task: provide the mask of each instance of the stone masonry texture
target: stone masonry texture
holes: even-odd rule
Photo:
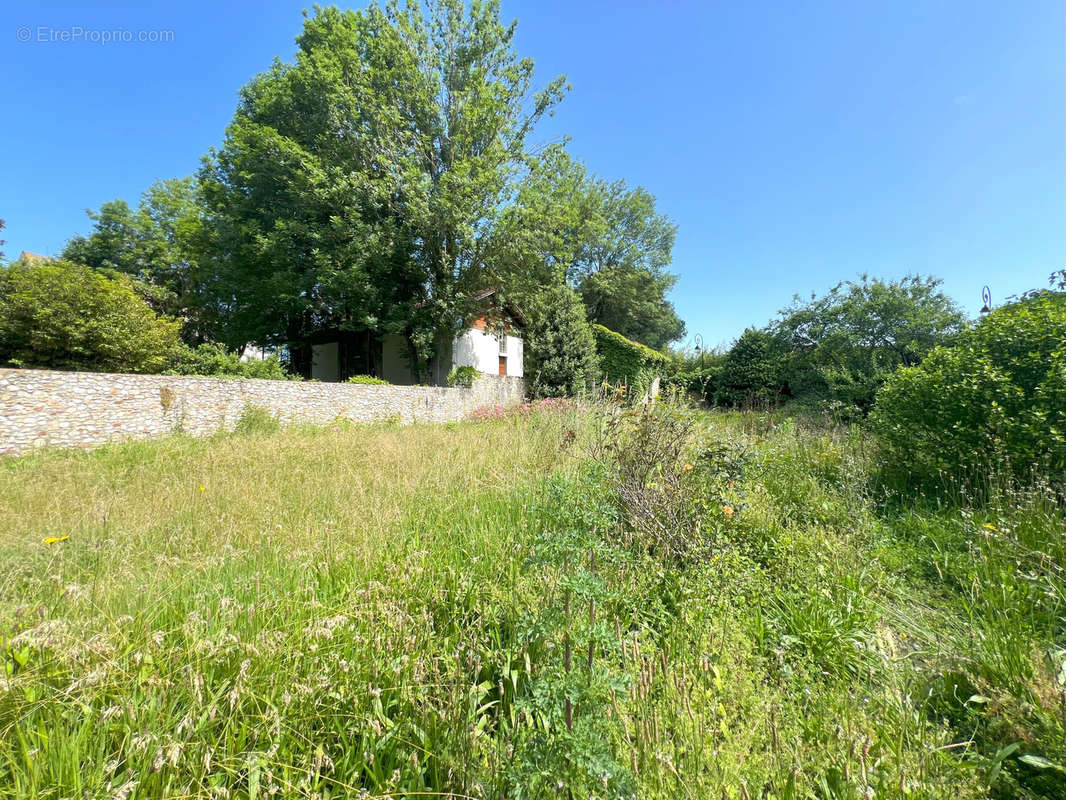
[[[199,436],[234,427],[247,407],[264,408],[284,423],[326,424],[340,418],[366,422],[393,419],[403,422],[454,422],[479,406],[520,404],[524,399],[525,385],[521,377],[484,376],[469,389],[420,386],[390,386],[155,375],[112,374],[23,369],[0,369],[0,454],[21,454],[41,446],[88,447],[116,440],[149,438],[179,431]]]

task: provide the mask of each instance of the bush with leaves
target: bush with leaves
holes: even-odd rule
[[[454,387],[470,388],[481,375],[480,371],[476,367],[468,365],[454,366],[449,372],[447,376],[446,381],[449,387]]]
[[[195,347],[179,346],[174,352],[169,371],[175,374],[195,376],[208,376],[249,378],[279,380],[298,380],[298,378],[286,370],[277,355],[270,355],[262,359],[245,360],[237,353],[217,343],[204,343]]]
[[[713,404],[718,385],[722,372],[721,366],[716,364],[705,368],[679,372],[672,375],[664,376],[661,383],[661,390],[664,395],[675,394],[679,396],[686,396]]]
[[[696,561],[710,554],[718,530],[735,519],[742,506],[743,494],[739,485],[750,456],[741,446],[712,440],[702,441],[698,417],[685,404],[662,401],[633,408],[618,405],[608,406],[593,459],[604,468],[625,522],[623,529],[627,545],[660,558],[676,562]]]
[[[923,485],[974,485],[996,474],[1028,482],[1038,477],[1057,482],[1066,481],[1066,293],[1046,292],[998,309],[958,337],[955,346],[937,348],[920,365],[899,370],[879,391],[871,421],[879,436],[883,472],[890,480]]]
[[[375,385],[379,386],[386,385],[390,385],[388,381],[374,376],[366,375],[355,375],[347,379],[346,383],[350,384],[367,385]]]
[[[774,336],[767,331],[749,328],[735,342],[723,362],[715,388],[714,403],[724,406],[742,408],[761,408],[777,404],[782,396],[781,357]]]
[[[582,394],[594,385],[597,375],[596,346],[582,303],[576,292],[564,285],[558,285],[542,290],[523,304],[528,320],[524,341],[525,373],[529,382],[531,395],[535,397],[574,396]]]
[[[62,261],[29,263],[21,261],[0,269],[0,364],[7,366],[142,373],[160,372],[166,369],[178,345],[180,323],[158,315],[146,303],[127,278],[109,277],[88,268]]]

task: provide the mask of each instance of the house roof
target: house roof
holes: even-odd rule
[[[20,255],[19,259],[28,263],[46,263],[54,261],[52,258],[33,253],[26,251],[22,251]]]
[[[506,301],[498,307],[515,321],[519,326],[524,327],[528,324],[526,317],[516,305],[509,301]],[[472,299],[476,302],[484,301],[498,293],[498,288],[487,288],[478,291],[473,294]],[[420,301],[414,304],[417,309],[427,305],[427,301]]]
[[[506,301],[498,307],[515,321],[519,326],[525,327],[528,323],[524,315],[516,305],[509,301]],[[474,294],[473,299],[479,302],[487,299],[497,294],[498,288],[488,288],[479,291]]]

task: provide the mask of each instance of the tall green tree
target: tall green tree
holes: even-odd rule
[[[572,159],[562,146],[549,147],[533,164],[521,187],[515,204],[505,215],[508,231],[500,263],[511,267],[512,281],[548,283],[564,280],[579,292],[590,320],[658,350],[683,336],[686,328],[666,296],[676,283],[676,276],[667,272],[677,227],[655,209],[655,198],[642,187],[630,189],[624,181],[608,182],[588,173],[584,165]]]
[[[97,212],[87,211],[94,228],[88,236],[75,236],[68,241],[62,253],[63,259],[104,271],[117,271],[135,280],[134,285],[158,312],[183,319],[183,336],[191,342],[203,340],[205,334],[198,285],[199,280],[197,266],[202,237],[202,215],[197,183],[191,178],[157,181],[144,192],[136,209],[120,199],[104,203]]]
[[[490,277],[486,265],[499,233],[498,220],[529,157],[527,139],[538,121],[558,102],[564,90],[562,77],[534,92],[532,60],[519,57],[513,47],[515,26],[501,23],[498,2],[474,2],[468,10],[460,0],[442,0],[425,5],[391,3],[358,11],[319,8],[306,19],[294,64],[277,64],[246,87],[223,146],[200,175],[212,221],[212,309],[235,337],[270,343],[298,341],[321,327],[398,332],[406,337],[415,368],[432,355],[437,338],[452,333]]]
[[[965,327],[966,317],[959,307],[940,290],[941,281],[932,277],[910,276],[894,281],[886,281],[863,276],[857,281],[842,282],[822,296],[805,301],[797,300],[769,326],[783,352],[783,376],[793,396],[826,397],[868,410],[881,383],[899,367],[916,365],[936,346],[947,342]]]
[[[536,397],[579,395],[592,387],[597,379],[598,368],[595,341],[579,296],[565,284],[554,284],[539,291],[522,305],[529,323],[525,331],[525,361],[524,370],[532,395]]]
[[[713,399],[715,403],[731,407],[760,408],[778,403],[782,392],[781,359],[780,351],[773,335],[765,329],[748,328],[735,341],[723,360],[714,388]]]

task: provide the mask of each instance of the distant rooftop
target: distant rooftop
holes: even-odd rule
[[[28,252],[29,251],[22,251],[19,260],[29,263],[45,263],[55,261],[52,258]]]

